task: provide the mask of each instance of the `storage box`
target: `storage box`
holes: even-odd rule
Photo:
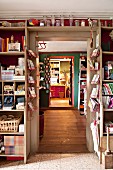
[[[4,146],[14,146],[14,136],[4,136]]]
[[[14,155],[15,153],[15,147],[13,146],[5,146],[5,154],[8,155]]]
[[[24,146],[21,146],[19,145],[14,147],[15,151],[15,155],[24,155]]]
[[[24,124],[20,124],[19,127],[19,132],[24,132]]]
[[[24,136],[14,136],[14,145],[17,146],[23,146],[24,144]]]
[[[14,70],[2,70],[1,73],[1,79],[4,80],[13,80],[14,76]]]
[[[113,154],[105,155],[105,153],[102,153],[102,162],[106,170],[107,169],[113,169]]]
[[[9,43],[8,46],[8,51],[20,51],[20,43]]]

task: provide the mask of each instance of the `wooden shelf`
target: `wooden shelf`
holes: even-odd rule
[[[14,94],[3,94],[3,96],[14,96]]]
[[[101,28],[105,30],[113,30],[113,27],[102,26]]]
[[[109,112],[113,111],[113,109],[105,109],[104,107],[103,111],[111,111]]]
[[[87,80],[87,78],[80,78],[80,80]]]
[[[23,80],[0,80],[0,82],[16,82],[14,83],[19,82],[25,82],[25,80],[21,79]]]
[[[66,31],[67,32],[71,31],[84,32],[90,32],[90,29],[92,29],[88,26],[83,26],[85,27],[79,26],[58,26],[60,27],[54,26],[48,26],[50,27],[44,26],[43,27],[39,26],[35,27],[37,26],[33,27],[27,27],[28,31],[39,31],[37,32],[41,31],[45,32],[49,31],[47,32],[54,31],[52,32],[58,31],[62,31],[62,32]],[[97,29],[97,27],[93,28],[93,31],[96,31]],[[37,36],[36,38],[38,38]]]
[[[7,157],[5,156],[10,157],[24,157],[24,155],[11,155],[3,153],[2,154],[1,152],[0,157]]]
[[[102,54],[111,55],[113,55],[113,52],[105,51],[103,51]]]
[[[87,71],[87,68],[82,69],[81,67],[81,71]]]
[[[105,95],[101,95],[104,96],[113,96],[113,94],[107,94]]]
[[[102,82],[113,82],[113,80],[102,80]]]
[[[1,30],[6,31],[4,30],[8,31],[12,30],[13,31],[24,31],[25,29],[25,27],[0,27],[0,32]]]
[[[110,135],[113,135],[113,132],[109,132]],[[105,132],[102,134],[107,135],[107,133]]]
[[[24,52],[19,52],[15,51],[12,51],[8,52],[0,52],[0,55],[11,55],[9,56],[16,55],[20,55],[18,56],[23,55],[26,53]]]
[[[11,135],[24,135],[24,132],[1,132],[0,130],[0,135],[8,135],[6,134]]]
[[[8,112],[6,111],[11,112],[24,112],[24,110],[15,110],[17,109],[13,110],[15,109],[11,110],[6,110],[0,109],[0,112]]]

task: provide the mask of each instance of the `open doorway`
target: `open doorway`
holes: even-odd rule
[[[68,107],[64,109],[65,106],[66,107],[64,95],[65,97],[66,93],[60,98],[59,93],[58,94],[58,105],[57,112],[54,104],[52,108],[51,106],[45,111],[44,112],[44,131],[39,143],[39,152],[42,153],[55,153],[62,152],[60,153],[83,152],[87,152],[85,133],[86,128],[85,125],[85,121],[86,121],[84,117],[80,117],[80,112],[76,109],[71,109],[74,104],[74,99],[77,100],[78,98],[78,88],[79,68],[79,64],[80,54],[81,50],[76,50],[80,52],[75,52],[75,44],[74,46],[74,50],[60,52],[62,51],[58,50],[58,45],[57,47],[57,51],[54,51],[52,47],[51,51],[47,51],[41,53],[39,53],[40,58],[40,62],[44,62],[44,58],[49,58],[49,63],[53,65],[58,69],[54,70],[53,68],[54,76],[55,76],[53,80],[56,83],[60,83],[63,85],[67,84],[66,83],[64,79],[65,78],[66,78],[64,74],[64,61],[68,60],[69,66],[69,77],[68,81],[70,86],[69,85],[70,91],[73,93],[67,94],[68,101]],[[58,74],[59,70],[59,63],[60,61],[63,66],[63,70],[61,70],[61,75]],[[43,99],[42,101],[45,105],[46,96],[45,98],[43,94]],[[60,103],[62,103],[63,107],[61,107]],[[83,125],[79,127],[78,127],[81,123]],[[49,104],[49,106],[51,101],[52,103],[52,100],[50,100]],[[67,46],[71,47],[73,46],[69,45]],[[50,87],[51,89],[51,85],[50,83]],[[48,93],[45,94],[48,95]],[[65,48],[66,50],[66,45]],[[77,109],[77,104],[76,107]]]
[[[86,51],[87,42],[81,41],[83,42],[67,41],[54,41],[56,42],[50,41],[45,41],[46,45],[46,47],[44,50],[40,50],[39,55],[39,59],[41,63],[44,62],[45,58],[49,58],[49,60],[51,67],[57,66],[57,68],[53,68],[53,70],[49,70],[53,72],[54,77],[53,75],[52,80],[50,80],[50,90],[54,90],[49,92],[51,93],[49,95],[48,91],[42,89],[40,92],[43,91],[41,95],[40,94],[41,105],[40,103],[41,108],[48,108],[52,109],[55,107],[66,107],[66,109],[77,108],[78,108],[78,92],[79,72],[79,66],[80,52],[82,51]],[[68,84],[69,86],[64,87],[60,87],[63,89],[64,93],[64,94],[61,93],[60,95],[59,90],[57,91],[57,95],[55,98],[55,90],[53,89],[51,89],[51,81],[54,82],[56,84],[58,80],[60,81],[58,83],[63,86],[63,85],[67,85],[66,81],[64,79],[68,74],[68,80],[70,76],[70,79]],[[70,67],[66,74],[63,72],[67,71],[65,69],[64,61],[67,62],[68,59],[69,67]],[[63,69],[62,70],[60,69],[59,68],[60,65],[63,65]],[[45,73],[41,73],[41,76],[45,75],[43,74]],[[61,73],[59,76],[59,79],[58,78],[58,74]],[[44,81],[40,82],[43,83],[43,82]],[[44,84],[47,85],[47,84],[48,83]],[[61,102],[58,101],[62,100],[61,101]],[[52,102],[56,101],[55,102],[55,103]],[[64,50],[65,48],[65,52]]]
[[[73,68],[74,62],[74,57],[72,56],[51,56],[50,59],[50,70],[51,74],[50,89],[50,102],[49,107],[74,107],[74,89],[74,83],[73,85],[74,79],[74,66]]]

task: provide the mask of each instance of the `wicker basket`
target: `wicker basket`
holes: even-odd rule
[[[22,119],[22,115],[15,115],[17,116],[11,115],[3,115],[1,116],[0,117],[0,132],[17,132],[18,130],[19,125]]]

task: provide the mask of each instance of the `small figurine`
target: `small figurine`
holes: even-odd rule
[[[89,18],[88,17],[88,22],[90,27],[93,27],[93,23],[91,19]]]
[[[12,34],[11,39],[11,43],[14,43],[14,36]]]

